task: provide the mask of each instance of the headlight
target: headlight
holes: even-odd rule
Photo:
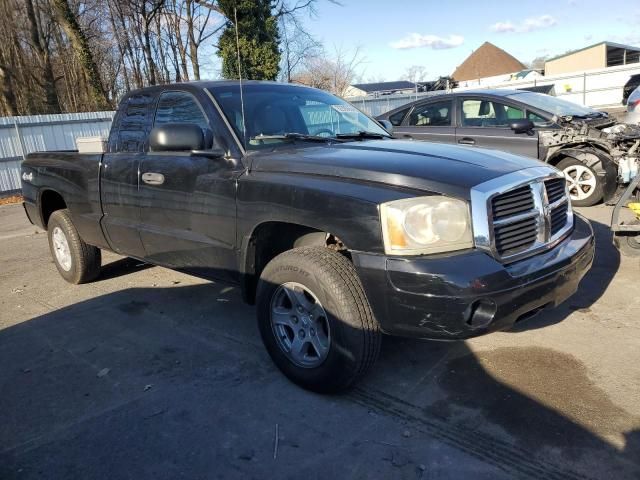
[[[426,197],[409,198],[380,204],[380,210],[385,252],[392,255],[414,255],[427,254],[471,248],[473,244],[469,207],[467,203],[461,200],[442,196],[430,196]]]

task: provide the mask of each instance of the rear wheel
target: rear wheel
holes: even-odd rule
[[[342,255],[323,247],[306,247],[291,250],[278,255],[267,265],[260,277],[257,295],[257,312],[259,327],[263,341],[274,363],[289,379],[307,389],[325,393],[341,391],[350,387],[370,369],[379,354],[381,334],[353,265]]]
[[[80,237],[72,221],[68,209],[62,209],[52,213],[47,224],[49,244],[52,256],[59,273],[68,283],[79,284],[89,282],[95,279],[100,274],[101,260],[101,251],[96,247],[86,244]]]
[[[557,168],[563,172],[567,181],[569,193],[573,206],[592,206],[602,200],[604,193],[604,182],[603,178],[598,176],[594,170],[577,159],[571,158],[565,158],[557,164]]]

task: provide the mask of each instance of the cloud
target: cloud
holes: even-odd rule
[[[627,45],[636,46],[640,45],[640,34],[634,32],[634,33],[614,35],[613,34],[610,38],[611,41]]]
[[[410,33],[401,39],[390,43],[390,46],[395,49],[431,48],[435,50],[455,48],[463,44],[464,42],[464,37],[457,35],[451,34],[446,37],[442,37],[434,35],[424,35],[416,33]]]
[[[540,16],[527,18],[517,24],[510,21],[498,22],[490,26],[490,30],[499,33],[523,33],[552,27],[557,24],[556,18],[550,15],[546,14]]]

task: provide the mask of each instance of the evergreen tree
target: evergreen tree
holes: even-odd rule
[[[273,15],[273,0],[218,0],[218,6],[228,20],[225,28],[219,39],[218,48],[218,54],[222,59],[222,77],[229,79],[238,79],[238,57],[236,41],[236,27],[234,23],[234,8],[237,9],[237,22],[242,78],[257,80],[275,80],[279,72],[280,52],[278,47],[279,37],[277,17]]]

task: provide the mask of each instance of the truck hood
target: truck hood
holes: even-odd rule
[[[468,198],[470,189],[479,184],[500,176],[519,170],[543,165],[541,161],[494,150],[415,141],[393,140],[368,140],[322,145],[299,144],[251,154],[251,171],[303,174],[344,178],[366,182],[372,182],[407,188]]]

